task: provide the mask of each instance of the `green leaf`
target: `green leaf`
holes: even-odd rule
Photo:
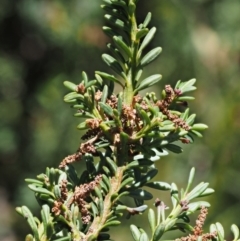
[[[189,204],[188,203],[188,208],[187,212],[189,212],[189,214],[193,213],[197,210],[201,209],[201,207],[210,207],[210,204],[208,202],[204,201],[200,201],[196,202],[193,202]]]
[[[113,28],[104,26],[103,29],[104,33],[110,37],[111,38],[115,37],[113,36],[118,36],[122,35],[121,36],[127,44],[129,42],[130,45],[129,37],[125,31],[124,29],[116,29],[114,26]]]
[[[25,237],[25,241],[34,241],[35,240],[33,236],[31,235],[33,234],[29,234]]]
[[[43,182],[36,179],[35,179],[28,178],[24,180],[27,181],[25,182],[36,185],[37,186],[42,186],[45,184]]]
[[[128,20],[126,14],[123,14],[119,7],[116,7],[119,9],[112,8],[114,7],[110,6],[114,4],[111,3],[111,5],[106,5],[101,5],[101,8],[106,11],[106,12],[114,17],[123,21],[123,22],[127,22]]]
[[[109,116],[113,116],[113,110],[109,105],[102,102],[99,102],[99,105],[100,107],[104,112],[106,114]]]
[[[179,218],[173,218],[171,219],[167,222],[165,226],[165,231],[164,229],[165,232],[171,229],[175,224],[178,219]]]
[[[116,33],[112,28],[107,26],[103,26],[103,28],[102,28],[104,33],[111,38],[116,35]]]
[[[54,168],[50,168],[50,171],[48,177],[49,175],[49,183],[52,185],[54,185],[56,180],[56,178],[58,175],[58,171],[55,169]]]
[[[175,153],[182,153],[183,149],[182,151],[182,148],[176,145],[172,144],[168,144],[164,146],[166,148],[171,151]]]
[[[50,220],[50,209],[48,205],[44,205],[42,206],[41,215],[45,231],[47,230],[47,226]]]
[[[149,239],[146,233],[142,233],[140,237],[139,241],[149,241]]]
[[[95,217],[98,216],[99,212],[97,207],[94,202],[91,202],[91,209],[93,213],[94,218]]]
[[[141,206],[136,207],[134,208],[130,208],[133,210],[141,213],[145,211],[148,207],[147,205],[143,205]]]
[[[215,192],[214,189],[210,188],[208,188],[197,197],[203,197],[208,196]]]
[[[137,73],[135,77],[135,82],[138,82],[142,74],[143,70],[141,69],[140,68],[137,72]]]
[[[121,66],[125,65],[125,63],[128,59],[128,57],[126,56],[127,55],[121,52],[120,51],[116,46],[110,43],[108,43],[107,46],[109,49],[112,55],[112,57],[114,57],[117,61],[118,59],[119,64],[121,64]]]
[[[171,198],[173,205],[174,209],[176,207],[179,201],[179,194],[177,186],[175,183],[172,183],[171,188]]]
[[[98,75],[95,71],[95,77],[97,81],[98,84],[99,82],[100,86],[102,86],[103,82],[103,81],[100,75]]]
[[[202,182],[196,186],[193,190],[190,190],[192,191],[188,193],[187,196],[186,196],[189,201],[200,196],[207,188],[209,184],[210,183],[206,183]]]
[[[180,89],[182,93],[183,95],[183,93],[195,90],[196,88],[197,87],[193,86],[195,84],[196,80],[197,79],[191,79],[191,80],[184,82],[180,83],[178,87],[178,89]]]
[[[86,89],[91,87],[92,86],[96,85],[97,81],[95,80],[91,80],[93,81],[89,81],[85,86]]]
[[[202,137],[202,134],[199,132],[195,130],[192,130],[191,128],[191,132],[197,136],[200,137]]]
[[[55,200],[48,195],[46,194],[41,194],[43,193],[37,195],[37,200],[39,197],[40,200],[44,200],[43,201],[48,203],[52,205],[53,204]]]
[[[175,226],[176,227],[180,230],[184,232],[186,232],[186,230],[190,232],[193,232],[194,230],[194,228],[190,225],[186,223],[176,223]]]
[[[150,42],[153,38],[155,34],[156,30],[156,27],[152,27],[145,37],[143,41],[140,46],[138,53],[139,57],[140,56],[142,51]]]
[[[129,194],[131,197],[142,200],[151,200],[153,197],[151,193],[145,190],[139,189],[135,189],[137,190],[130,191]]]
[[[140,83],[138,82],[136,90],[134,92],[135,94],[139,91],[147,88],[157,83],[161,80],[162,76],[160,74],[157,74],[150,76],[140,82]]]
[[[102,179],[106,185],[109,190],[110,190],[111,186],[111,184],[109,178],[104,174],[102,174]]]
[[[83,110],[84,111],[86,107],[83,105],[75,104],[77,105],[72,105],[71,107],[78,110],[79,112],[79,110]]]
[[[151,121],[148,115],[141,107],[137,102],[135,105],[137,111],[139,115],[139,116],[143,122],[144,126],[149,125],[151,125]]]
[[[111,176],[111,173],[108,167],[104,166],[102,168],[104,172],[105,172],[107,176]]]
[[[99,187],[97,185],[94,189],[94,191],[96,195],[99,199],[99,200],[103,199],[101,191]]]
[[[134,179],[133,177],[129,177],[124,180],[123,181],[121,184],[120,189],[121,191],[122,188],[126,188],[126,186],[131,185],[133,183]]]
[[[125,22],[120,19],[114,16],[109,14],[105,14],[104,17],[105,19],[109,21],[110,24],[119,28],[120,29],[128,31],[129,29],[127,25],[126,24]]]
[[[148,28],[144,28],[139,30],[138,31],[136,35],[136,40],[139,40],[145,36],[146,36],[146,35],[149,31],[149,29]]]
[[[117,109],[114,108],[113,111],[113,113],[114,117],[113,115],[114,122],[113,120],[114,125],[119,126],[117,127],[122,128],[122,123],[120,119],[121,119],[120,114],[122,113],[119,113]]]
[[[188,108],[185,110],[186,111],[182,113],[180,117],[182,120],[186,120],[188,118],[189,112],[189,108]]]
[[[84,130],[89,129],[88,125],[87,125],[86,121],[81,122],[77,127],[79,130]]]
[[[141,59],[140,63],[142,67],[146,66],[147,65],[153,61],[159,56],[162,51],[162,48],[161,47],[157,47],[155,48],[150,51]]]
[[[215,224],[211,224],[210,227],[210,231],[211,233],[216,232],[217,232],[217,229]]]
[[[66,167],[65,165],[65,172],[66,172],[68,177],[74,185],[80,184],[79,183],[79,179],[77,175],[77,173],[74,167],[70,164],[69,163]]]
[[[26,206],[22,206],[22,212],[23,216],[27,219],[27,221],[33,232],[35,240],[38,241],[40,241],[38,232],[38,228],[34,218],[31,212]]]
[[[218,222],[217,221],[216,225],[218,236],[220,240],[220,241],[224,241],[224,230],[222,225]]]
[[[110,169],[113,175],[115,174],[117,170],[117,166],[115,162],[109,157],[106,157],[106,162],[108,165],[108,166]]]
[[[73,206],[73,210],[71,210],[72,212],[72,217],[73,215],[72,219],[74,224],[76,224],[78,222],[79,218],[79,213],[80,215],[79,208],[77,205],[71,205]]]
[[[115,193],[111,196],[111,200],[113,201],[114,200],[115,201],[120,199],[125,196],[129,196],[129,191],[126,191],[122,192],[118,195],[119,194]]]
[[[64,96],[64,101],[67,102],[74,102],[78,99],[82,101],[84,100],[84,96],[78,93],[74,92],[70,92],[70,93]]]
[[[188,192],[192,184],[194,178],[195,172],[195,168],[192,168],[189,175],[187,187],[185,191],[184,196],[187,195]]]
[[[104,228],[112,226],[118,226],[122,223],[121,222],[117,220],[113,220],[113,221],[108,222],[103,225],[102,228]]]
[[[124,73],[124,71],[121,66],[116,59],[111,56],[107,54],[103,54],[102,57],[102,58],[107,65],[111,68],[119,75],[125,78],[126,77]]]
[[[160,126],[160,131],[172,131],[176,129],[177,128],[173,125],[175,124],[167,124],[163,126]],[[163,143],[162,144],[163,146]]]
[[[116,212],[121,212],[126,210],[129,208],[127,206],[118,204],[115,209]]]
[[[117,110],[119,114],[120,116],[122,112],[122,98],[120,94],[118,97],[117,108]]]
[[[138,226],[136,226],[132,224],[131,226],[130,224],[130,227],[131,233],[135,241],[139,241],[141,234],[141,233],[137,227]]]
[[[15,210],[18,214],[24,217],[22,210],[22,208],[20,207],[16,207]]]
[[[181,101],[185,101],[194,100],[195,98],[196,97],[188,96],[181,96],[176,98],[178,99],[176,100]]]
[[[144,126],[149,125],[151,125],[151,121],[147,113],[147,112],[142,109],[141,108],[140,112],[142,119],[144,123]]]
[[[165,226],[162,222],[161,224],[160,224],[157,226],[153,236],[153,239],[151,240],[155,241],[159,241],[162,235],[164,234]]]
[[[100,183],[101,190],[106,194],[110,191],[109,190],[107,186],[103,180],[101,180]]]
[[[52,241],[71,241],[71,237],[69,236],[65,236],[67,237],[57,238],[59,239],[55,239]]]
[[[136,7],[136,4],[134,2],[130,1],[128,5],[128,13],[130,16],[134,15]]]
[[[96,74],[111,81],[115,82],[119,84],[123,87],[124,87],[122,83],[116,78],[112,75],[102,72],[98,71],[95,71]]]
[[[50,215],[50,209],[48,205],[43,205],[42,207],[41,214],[43,222],[44,228],[46,234],[49,239],[51,238],[54,232],[54,228],[53,223],[51,220],[52,219]]]
[[[121,0],[111,0],[111,4],[115,5],[119,7],[123,8],[123,10],[127,11],[127,6],[125,1]]]
[[[110,235],[107,233],[99,233],[98,238],[97,236],[97,240],[101,241],[100,240],[106,241],[110,241]]]
[[[199,123],[200,124],[194,124],[191,128],[191,130],[200,131],[207,129],[209,127],[207,125]]]
[[[28,187],[33,191],[40,194],[46,194],[54,198],[55,198],[54,194],[48,190],[44,188],[36,186],[32,184],[28,185]]]
[[[153,233],[155,229],[156,223],[156,217],[154,212],[153,209],[149,209],[148,215],[148,219],[150,226],[152,234]]]
[[[126,169],[130,169],[135,167],[146,166],[150,166],[154,163],[152,161],[148,160],[135,160],[133,161],[128,164],[127,163]]]
[[[171,189],[171,185],[165,182],[157,181],[153,181],[155,182],[150,182],[145,184],[145,186],[146,186],[159,190],[166,191],[164,190],[169,190]]]
[[[195,119],[196,115],[197,114],[193,114],[191,115],[190,115],[186,121],[186,122],[188,125],[192,125]]]
[[[151,12],[147,12],[149,13],[147,14],[145,19],[143,23],[143,27],[145,27],[146,28],[150,22],[151,20],[152,15]]]
[[[61,197],[61,191],[59,187],[59,185],[55,185],[54,188],[54,194],[57,199],[60,199]]]
[[[143,176],[140,181],[136,182],[133,186],[136,188],[141,187],[144,185],[150,180],[157,175],[158,171],[157,169],[152,169],[148,171],[148,173]]]
[[[189,136],[187,136],[188,132],[188,131],[181,129],[179,133],[178,134],[179,137],[183,137],[189,139],[191,139],[189,140],[193,142],[193,139]]]
[[[66,87],[70,90],[76,92],[77,88],[77,85],[73,83],[68,81],[64,81],[63,83],[65,87]]]
[[[178,80],[178,81],[175,86],[175,89],[179,89],[180,83],[181,85],[181,80]]]
[[[62,172],[59,177],[58,180],[58,184],[60,185],[63,180],[67,180],[67,174],[64,172]]]
[[[237,225],[233,224],[232,226],[231,224],[231,230],[234,236],[234,240],[232,241],[236,241],[238,239],[239,235],[239,227],[238,229]]]
[[[123,55],[123,56],[125,59],[127,55],[128,58],[132,58],[132,54],[130,49],[125,42],[120,39],[119,37],[115,36],[114,35],[113,40],[114,42],[117,47],[122,55]]]
[[[82,77],[84,81],[84,86],[86,86],[88,82],[88,77],[86,72],[84,71],[82,71]]]

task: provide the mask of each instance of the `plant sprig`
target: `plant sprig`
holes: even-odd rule
[[[76,110],[75,116],[82,118],[77,128],[85,132],[82,136],[82,142],[75,153],[64,158],[58,168],[46,168],[46,173],[38,175],[36,179],[26,179],[37,200],[42,207],[41,216],[42,221],[33,216],[28,208],[24,206],[17,208],[17,212],[27,220],[32,230],[32,234],[27,235],[26,240],[43,241],[53,240],[57,241],[74,240],[80,241],[101,240],[110,240],[109,227],[120,225],[119,217],[126,213],[129,217],[144,212],[148,207],[144,202],[153,198],[153,194],[145,189],[148,187],[163,191],[169,191],[172,199],[172,210],[167,216],[165,203],[157,199],[155,203],[157,214],[149,208],[148,216],[152,234],[148,236],[144,230],[131,224],[131,230],[135,241],[159,241],[164,233],[175,229],[193,232],[195,229],[189,223],[189,215],[198,210],[203,210],[211,205],[204,201],[198,201],[192,202],[193,199],[209,195],[214,191],[208,187],[208,183],[201,183],[190,191],[191,186],[194,175],[194,169],[191,170],[187,187],[179,192],[176,184],[171,184],[161,181],[153,181],[159,172],[154,163],[169,152],[182,153],[182,148],[176,143],[180,141],[185,144],[192,143],[195,136],[201,137],[201,132],[207,128],[206,124],[194,123],[196,115],[191,113],[189,108],[182,109],[177,107],[195,98],[184,94],[196,90],[194,78],[188,81],[178,81],[174,88],[167,84],[163,89],[161,99],[157,98],[154,92],[141,95],[141,91],[147,89],[161,80],[162,76],[158,73],[142,78],[144,67],[151,63],[161,54],[161,47],[155,47],[146,53],[146,49],[156,33],[156,27],[148,27],[151,20],[151,13],[147,14],[143,23],[137,23],[135,14],[138,0],[103,0],[102,9],[106,12],[105,17],[107,24],[102,30],[113,40],[107,46],[110,53],[102,54],[102,59],[110,68],[110,73],[95,71],[95,78],[91,80],[86,73],[82,71],[82,79],[78,85],[65,80],[64,84],[71,92],[64,97],[64,101],[70,104],[72,108]],[[193,233],[196,237],[200,237],[223,240],[224,234],[218,222],[212,229],[210,236]],[[81,161],[86,164],[86,169],[79,175],[71,163]],[[136,206],[129,208],[122,197],[134,199]],[[234,240],[238,240],[238,229],[233,225]],[[121,87],[119,93],[114,93],[115,83]]]

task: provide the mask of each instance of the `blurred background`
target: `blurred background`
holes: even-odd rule
[[[79,144],[81,133],[75,129],[79,121],[72,116],[73,112],[62,100],[67,91],[62,84],[65,79],[78,83],[81,79],[81,72],[85,70],[92,79],[96,70],[109,71],[101,60],[101,55],[106,49],[106,44],[109,40],[100,29],[104,23],[103,13],[100,8],[101,0],[71,0],[67,1],[57,0],[0,0],[0,157],[0,241],[22,241],[29,230],[27,223],[15,213],[15,206],[26,205],[38,216],[39,208],[32,193],[24,182],[24,178],[33,178],[38,174],[44,172],[46,166],[56,166],[67,155],[75,152]],[[195,144],[184,146],[184,153],[180,155],[172,154],[158,162],[159,173],[157,179],[176,183],[180,187],[185,187],[191,166],[196,167],[196,184],[201,181],[209,182],[216,192],[209,200],[213,206],[209,209],[208,223],[219,221],[223,223],[228,234],[232,223],[240,224],[240,136],[240,4],[240,0],[158,0],[146,1],[139,1],[138,20],[142,22],[147,12],[153,12],[152,26],[156,26],[158,30],[150,47],[162,46],[164,52],[153,64],[146,68],[147,73],[159,73],[163,75],[163,81],[153,89],[159,94],[166,83],[174,85],[179,78],[184,81],[197,77],[197,90],[194,94],[197,99],[189,104],[192,111],[198,114],[197,121],[208,124],[209,128],[201,139],[196,139]],[[129,229],[129,222],[124,222],[124,240],[131,240]],[[168,203],[169,193],[154,192],[155,196]],[[146,216],[133,218],[143,227],[147,226]],[[119,232],[114,231],[112,236],[117,239]],[[152,208],[153,200],[149,204]]]

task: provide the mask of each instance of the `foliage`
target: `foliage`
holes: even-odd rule
[[[173,207],[169,215],[165,218],[166,205],[161,200],[156,200],[155,204],[157,213],[150,209],[148,215],[152,234],[148,236],[145,231],[131,224],[131,231],[135,240],[159,240],[165,232],[177,229],[184,231],[190,231],[194,233],[186,238],[190,240],[201,239],[224,240],[224,233],[221,224],[212,225],[209,234],[202,234],[202,226],[206,217],[206,208],[209,204],[203,201],[189,202],[194,199],[211,194],[213,190],[208,187],[208,183],[201,183],[190,191],[195,169],[190,172],[187,188],[179,192],[176,185],[158,181],[152,181],[158,172],[154,163],[169,152],[179,153],[182,151],[177,142],[193,143],[193,136],[201,136],[201,131],[207,128],[205,124],[194,123],[195,117],[186,106],[188,100],[192,100],[193,96],[185,96],[185,93],[195,90],[195,78],[185,82],[178,81],[174,88],[167,84],[162,92],[162,98],[158,99],[153,92],[140,95],[139,91],[145,90],[161,80],[161,74],[156,74],[146,77],[142,77],[144,67],[156,59],[161,52],[160,46],[145,53],[145,49],[153,38],[156,31],[155,27],[148,29],[148,25],[151,19],[150,12],[141,25],[136,23],[135,12],[137,1],[104,0],[102,7],[107,13],[105,17],[109,26],[102,28],[114,40],[108,47],[112,55],[103,54],[102,59],[112,70],[114,74],[96,71],[94,80],[90,80],[84,71],[82,75],[82,81],[77,85],[67,81],[63,84],[72,91],[63,98],[76,110],[75,116],[85,119],[79,123],[78,128],[86,131],[82,138],[85,142],[81,144],[76,153],[65,158],[60,164],[59,169],[47,168],[46,173],[38,175],[36,179],[27,179],[30,189],[34,192],[37,199],[42,208],[41,214],[42,222],[32,215],[28,208],[24,206],[16,209],[28,222],[34,233],[27,236],[26,240],[106,240],[110,238],[107,232],[109,227],[119,225],[119,218],[125,211],[131,215],[141,214],[147,207],[143,202],[152,198],[151,193],[142,188],[146,186],[157,189],[170,191]],[[86,162],[86,169],[80,177],[72,165],[76,161]],[[189,225],[189,215],[201,208],[201,212],[195,227]],[[130,208],[122,201],[123,196],[134,199],[136,207]],[[238,240],[238,230],[236,226],[231,226],[235,236],[234,240]],[[114,88],[117,83],[122,90],[115,95]]]

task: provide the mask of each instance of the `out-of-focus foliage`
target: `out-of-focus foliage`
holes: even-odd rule
[[[108,40],[101,30],[103,14],[99,6],[102,2],[95,0],[80,0],[60,1],[0,0],[0,111],[1,115],[0,132],[0,206],[1,213],[0,218],[0,240],[22,240],[27,224],[20,222],[13,210],[14,206],[24,203],[32,209],[36,208],[34,198],[22,181],[25,177],[34,177],[45,169],[46,165],[53,165],[63,159],[66,155],[75,151],[80,138],[75,129],[77,120],[69,117],[72,111],[64,105],[62,100],[65,90],[61,83],[67,79],[78,82],[83,69],[91,76],[96,69],[102,70],[106,69],[100,57]],[[195,95],[197,99],[190,106],[197,111],[200,120],[209,126],[202,140],[198,141],[192,146],[186,146],[184,154],[172,156],[166,161],[159,163],[159,174],[162,180],[173,181],[180,184],[186,180],[190,167],[195,166],[200,179],[210,182],[216,193],[210,201],[212,205],[207,221],[220,221],[227,227],[233,222],[240,225],[238,214],[240,210],[240,151],[239,147],[240,123],[240,31],[239,27],[240,17],[240,0],[173,0],[169,1],[157,0],[147,1],[141,0],[138,12],[140,21],[144,16],[147,10],[153,13],[152,25],[157,27],[158,31],[152,45],[161,45],[163,52],[160,58],[148,68],[149,72],[159,72],[163,74],[163,81],[175,83],[180,76],[183,81],[194,77],[198,79],[198,89]]]

